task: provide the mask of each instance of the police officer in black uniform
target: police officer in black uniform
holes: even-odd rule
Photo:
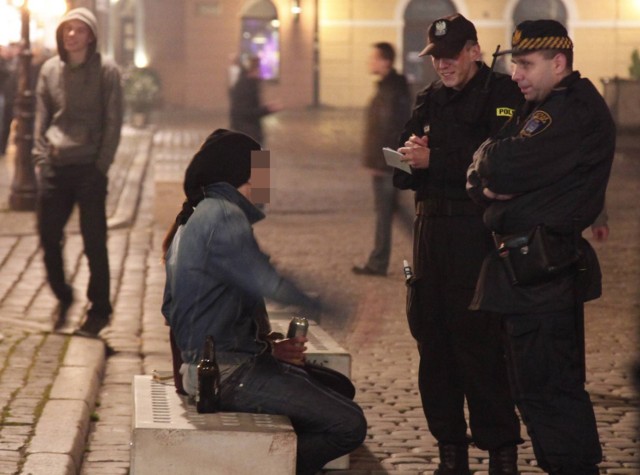
[[[428,44],[421,55],[430,55],[440,79],[419,93],[413,113],[403,132],[401,152],[412,168],[412,174],[394,170],[394,183],[398,188],[415,190],[416,211],[413,258],[414,276],[410,282],[407,311],[411,332],[417,342],[420,355],[419,384],[423,407],[430,431],[438,441],[440,454],[439,475],[469,475],[467,423],[464,412],[465,397],[467,402],[472,440],[477,447],[490,452],[490,475],[512,475],[517,473],[517,444],[521,441],[519,423],[509,390],[498,318],[483,313],[468,311],[483,258],[493,247],[490,234],[482,222],[482,207],[471,201],[465,190],[466,172],[479,145],[507,121],[522,97],[514,83],[504,74],[493,73],[480,59],[481,55],[474,25],[460,14],[437,19],[428,29]]]
[[[512,37],[513,77],[527,101],[497,136],[486,141],[476,153],[468,177],[469,192],[477,201],[489,203],[483,220],[495,234],[497,248],[484,261],[472,307],[502,315],[510,380],[514,397],[530,435],[539,466],[549,473],[560,475],[597,475],[601,452],[592,404],[584,385],[583,302],[600,296],[600,273],[595,252],[582,237],[582,231],[592,224],[602,209],[615,146],[615,126],[605,102],[591,82],[572,69],[573,45],[564,26],[550,19],[519,23]]]

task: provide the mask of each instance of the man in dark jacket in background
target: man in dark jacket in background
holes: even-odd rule
[[[508,76],[492,72],[480,59],[481,55],[475,26],[460,14],[435,20],[428,30],[429,43],[421,55],[431,55],[435,69],[440,78],[419,94],[414,112],[403,133],[404,147],[399,149],[412,168],[412,174],[396,170],[393,178],[397,187],[416,190],[416,214],[413,261],[415,275],[411,281],[408,309],[409,326],[420,351],[419,384],[423,407],[431,433],[438,441],[441,460],[437,475],[469,475],[467,427],[464,409],[465,397],[469,410],[469,424],[473,441],[478,448],[489,451],[489,474],[494,475],[517,475],[517,444],[521,441],[519,423],[510,394],[500,335],[500,320],[487,313],[468,311],[483,258],[493,248],[491,237],[482,220],[482,207],[472,202],[465,191],[466,171],[478,146],[505,123],[522,97]]]
[[[503,130],[480,146],[469,169],[468,190],[475,200],[488,204],[483,220],[494,233],[497,248],[486,257],[471,308],[497,313],[502,318],[510,380],[514,397],[530,435],[539,466],[548,473],[560,475],[597,475],[602,455],[592,404],[585,388],[583,303],[600,295],[600,272],[595,252],[581,235],[602,210],[615,147],[615,126],[605,102],[592,83],[573,70],[573,44],[562,24],[552,20],[537,20],[520,23],[512,36],[513,76],[526,100]]]
[[[68,12],[62,19],[56,31],[58,55],[48,60],[42,65],[36,89],[36,111],[33,156],[38,182],[37,213],[38,227],[48,281],[60,305],[54,327],[58,328],[65,323],[67,313],[73,301],[72,289],[65,277],[62,248],[64,228],[77,202],[79,208],[81,233],[90,273],[87,295],[91,305],[84,321],[76,333],[85,336],[95,337],[109,323],[112,310],[110,302],[110,276],[107,243],[106,201],[108,182],[107,173],[114,159],[119,142],[123,115],[120,73],[116,64],[97,53],[97,20],[91,11],[85,8],[77,8]]]
[[[261,80],[260,59],[255,56],[245,56],[241,62],[241,68],[240,75],[230,91],[230,129],[247,134],[263,146],[265,146],[265,139],[262,124],[262,118],[282,109],[282,105],[276,102],[263,103],[261,95]]]
[[[406,79],[394,69],[395,51],[391,43],[381,42],[373,45],[369,63],[369,72],[382,78],[377,85],[377,90],[366,111],[366,125],[363,148],[362,163],[372,174],[376,221],[374,247],[365,265],[361,267],[354,265],[352,272],[362,275],[386,275],[391,251],[392,218],[397,206],[398,191],[393,185],[391,177],[392,170],[385,162],[382,151],[383,147],[396,148],[402,128],[410,114],[411,99]]]

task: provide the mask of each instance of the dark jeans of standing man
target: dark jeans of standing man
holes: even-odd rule
[[[582,357],[576,330],[574,308],[552,313],[511,315],[504,316],[504,330],[509,377],[515,401],[528,430],[539,466],[550,474],[575,475],[595,475],[599,473],[597,465],[602,460],[602,455],[593,408],[582,378]]]
[[[71,289],[65,277],[62,247],[64,236],[64,228],[77,202],[79,208],[80,226],[84,247],[84,252],[88,260],[90,275],[87,296],[92,304],[88,314],[89,318],[107,319],[112,311],[110,303],[110,277],[107,245],[106,200],[108,179],[92,164],[57,167],[46,165],[41,167],[37,205],[38,227],[48,281],[54,294],[63,303],[71,299]]]
[[[392,228],[393,215],[397,208],[397,201],[398,189],[393,186],[392,180],[390,175],[387,174],[383,175],[375,175],[372,180],[374,196],[374,204],[376,217],[374,247],[370,254],[366,265],[371,269],[383,274],[387,272],[388,268],[391,250]]]
[[[222,383],[221,394],[221,410],[229,411],[274,414],[281,414],[289,417],[297,436],[297,475],[314,475],[328,462],[338,457],[351,452],[361,445],[366,435],[367,424],[361,408],[355,403],[311,378],[305,371],[292,365],[281,363],[269,354],[263,354],[239,367],[229,378]]]

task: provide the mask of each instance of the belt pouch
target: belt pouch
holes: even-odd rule
[[[575,263],[577,259],[577,253],[573,252],[570,256],[558,262],[554,262],[552,251],[550,247],[550,241],[545,226],[540,224],[527,233],[505,236],[499,236],[494,233],[494,238],[499,255],[505,267],[511,281],[515,285],[532,285],[546,282]]]

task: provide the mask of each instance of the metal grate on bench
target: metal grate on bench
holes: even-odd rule
[[[187,397],[176,394],[174,386],[159,382],[148,376],[136,376],[134,394],[136,410],[134,424],[139,428],[161,428],[165,426],[175,428],[189,428],[196,429],[218,427],[222,430],[242,430],[273,431],[290,430],[290,425],[286,417],[266,414],[258,414],[223,412],[214,414],[199,414],[194,405],[187,402]]]

